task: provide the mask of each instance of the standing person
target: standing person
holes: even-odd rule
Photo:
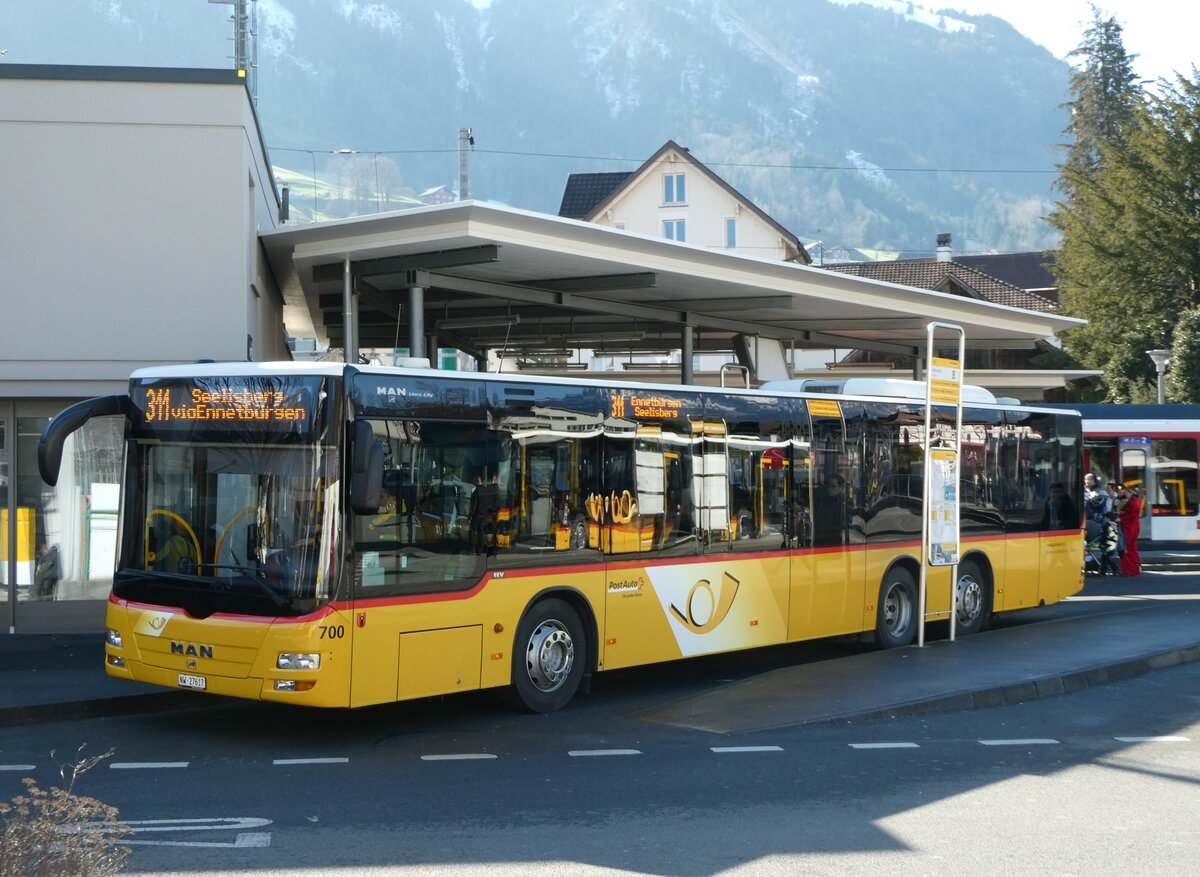
[[[1099,563],[1099,575],[1120,575],[1120,540],[1118,518],[1116,512],[1109,512],[1104,516],[1101,533],[1098,539],[1098,545],[1101,556]]]
[[[482,479],[478,474],[473,478],[473,490],[470,497],[468,517],[469,527],[469,540],[476,554],[482,554],[486,549],[484,533],[484,522],[485,512],[482,504],[485,498]]]
[[[471,517],[471,536],[476,553],[494,553],[496,547],[496,517],[501,501],[501,495],[497,473],[493,472],[488,481],[478,484],[472,494]],[[488,545],[488,536],[492,536],[492,545]]]
[[[1120,561],[1120,569],[1124,575],[1140,576],[1140,558],[1137,542],[1140,531],[1140,520],[1142,509],[1142,501],[1133,490],[1121,483],[1117,488],[1117,510],[1119,521],[1125,544],[1125,552]]]
[[[846,523],[845,498],[844,490],[845,480],[839,473],[833,472],[824,481],[823,493],[816,499],[814,518],[815,545],[832,545],[843,544]]]
[[[1084,486],[1085,521],[1087,541],[1094,541],[1102,535],[1105,515],[1111,510],[1111,505],[1106,492],[1102,490],[1096,475],[1090,472],[1085,475]]]
[[[1056,482],[1051,485],[1050,495],[1045,504],[1042,526],[1042,530],[1055,530],[1078,529],[1080,522],[1078,513],[1062,482]]]
[[[55,596],[55,588],[61,577],[61,562],[58,545],[50,546],[43,542],[39,547],[39,556],[36,563],[33,593],[33,598],[37,600],[53,600]]]

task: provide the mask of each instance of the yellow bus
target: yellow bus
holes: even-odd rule
[[[521,708],[543,712],[564,707],[589,673],[688,657],[841,635],[872,634],[883,648],[908,645],[918,627],[925,433],[923,384],[909,381],[782,382],[739,390],[328,364],[209,364],[139,369],[125,395],[88,400],[65,410],[46,427],[38,453],[44,479],[55,483],[66,436],[93,415],[125,416],[127,443],[117,566],[107,612],[106,672],[114,677],[232,696],[325,707],[354,707],[484,688],[499,689]],[[960,635],[980,631],[995,614],[1059,601],[1083,586],[1081,423],[1075,412],[1010,406],[977,389],[965,396],[961,464],[961,563],[929,571],[926,617],[947,619],[953,610]],[[934,407],[934,430],[953,430],[953,410]]]

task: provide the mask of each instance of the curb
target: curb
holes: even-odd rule
[[[1082,690],[1145,675],[1151,672],[1200,660],[1200,643],[1190,646],[1172,649],[1111,664],[1015,683],[1010,683],[976,691],[963,691],[883,708],[824,717],[801,723],[808,726],[836,723],[848,723],[960,710],[978,709],[1023,703]]]
[[[168,692],[121,696],[79,701],[29,705],[0,708],[0,728],[85,719],[140,714],[213,705],[221,701],[210,697],[202,699],[192,692],[166,691]]]

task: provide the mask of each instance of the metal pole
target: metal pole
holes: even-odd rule
[[[693,365],[694,352],[693,347],[693,331],[691,326],[685,324],[681,330],[681,385],[691,385],[695,383]]]
[[[312,160],[313,172],[312,181],[313,179],[313,198],[310,213],[310,223],[316,221],[316,214],[318,193],[317,186],[317,173],[315,157],[315,152],[311,150],[307,150]]]
[[[458,132],[459,164],[459,201],[469,200],[468,183],[468,146],[474,146],[474,140],[471,128],[460,128]]]
[[[935,330],[939,328],[955,331],[959,339],[958,380],[959,390],[956,405],[955,457],[955,533],[959,530],[957,522],[958,510],[957,492],[960,480],[962,405],[961,393],[963,364],[965,360],[965,332],[961,327],[953,324],[930,322],[926,328],[925,380],[926,384],[924,413],[925,421],[924,475],[923,480],[921,556],[918,593],[918,647],[924,647],[927,592],[927,572],[932,563],[930,548],[930,513],[932,498],[934,431],[932,417],[932,382],[935,376],[934,370]],[[950,567],[950,637],[953,641],[957,597],[957,553]]]
[[[961,505],[962,499],[960,490],[962,478],[962,419],[963,405],[961,395],[956,410],[955,448],[956,452],[956,477],[959,515],[961,515]],[[951,567],[951,586],[949,640],[953,642],[956,638],[956,621],[958,598],[958,581],[957,576],[958,564],[956,561]],[[965,372],[965,331],[959,328],[959,351],[958,360],[961,369]],[[959,372],[963,379],[960,384],[965,383],[965,374]],[[961,550],[961,531],[959,535]]]
[[[927,388],[925,395],[924,416],[925,433],[922,487],[923,493],[921,510],[922,518],[922,531],[921,540],[917,614],[918,618],[917,645],[923,648],[925,639],[925,625],[927,590],[928,549],[929,533],[929,513],[931,478],[932,410],[930,395]],[[926,372],[927,376],[932,366],[931,360],[933,347],[933,325],[927,326]]]
[[[422,286],[413,285],[408,287],[409,327],[409,356],[420,358],[426,356],[425,347],[424,313],[423,298],[424,290]]]
[[[347,364],[357,363],[358,353],[358,343],[353,283],[352,262],[347,256],[344,260],[343,273],[343,310],[344,332],[344,359]]]

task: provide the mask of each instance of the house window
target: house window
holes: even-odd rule
[[[724,221],[725,235],[725,248],[735,248],[737,245],[737,221],[735,217],[726,217]]]
[[[681,173],[675,174],[666,174],[663,178],[663,204],[686,203],[685,174]]]
[[[663,220],[663,236],[668,239],[682,242],[686,240],[686,221],[683,219]]]
[[[616,221],[612,224],[614,228],[620,230],[626,230],[626,221]]]

